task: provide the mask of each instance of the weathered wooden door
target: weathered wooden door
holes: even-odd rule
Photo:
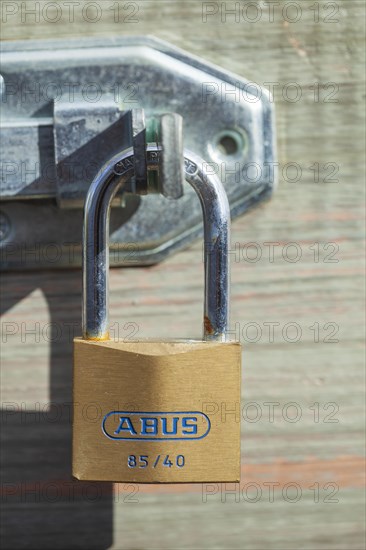
[[[271,201],[232,223],[232,319],[243,345],[243,400],[237,414],[242,415],[242,479],[240,485],[116,485],[73,482],[70,472],[72,333],[80,325],[81,275],[79,270],[4,273],[2,280],[2,515],[2,544],[4,548],[227,549],[364,549],[364,447],[363,294],[364,206],[363,199],[364,109],[364,1],[216,2],[153,0],[80,2],[15,1],[2,2],[2,40],[142,34],[153,34],[272,90],[276,106],[279,161],[279,187]],[[135,323],[141,336],[199,335],[202,304],[201,243],[197,243],[153,268],[114,269],[111,274],[111,319]],[[230,414],[218,404],[219,414]]]

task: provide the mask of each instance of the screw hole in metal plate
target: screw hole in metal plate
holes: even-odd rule
[[[212,143],[209,144],[209,151],[210,155],[214,160],[219,161],[227,160],[228,161],[236,161],[242,159],[246,154],[248,146],[248,140],[245,131],[241,129],[225,129],[217,134],[214,138]]]

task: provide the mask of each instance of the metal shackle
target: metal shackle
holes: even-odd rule
[[[82,333],[85,340],[109,340],[109,316],[108,311],[109,299],[109,219],[111,202],[117,191],[121,187],[134,175],[133,162],[133,150],[130,148],[109,160],[100,171],[90,186],[86,199],[84,210],[83,243],[83,292]],[[229,322],[229,264],[228,257],[230,234],[230,211],[227,196],[221,181],[214,174],[207,174],[203,168],[204,161],[189,151],[184,151],[185,167],[185,179],[194,189],[199,197],[203,213],[204,225],[204,262],[205,276],[203,340],[225,341]],[[161,153],[160,147],[149,145],[147,149],[147,163],[150,170],[157,170]]]

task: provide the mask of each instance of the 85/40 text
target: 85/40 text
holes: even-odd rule
[[[145,468],[150,467],[155,468],[159,466],[168,467],[168,468],[175,467],[182,468],[185,464],[185,457],[182,455],[178,455],[175,457],[170,457],[170,455],[162,455],[158,455],[153,457],[149,457],[148,455],[129,455],[128,457],[127,464],[129,468]]]

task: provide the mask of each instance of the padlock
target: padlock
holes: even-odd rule
[[[240,414],[241,344],[228,339],[229,272],[228,265],[230,214],[227,198],[221,183],[216,176],[207,174],[201,168],[203,161],[185,150],[185,178],[198,194],[203,209],[205,245],[204,251],[205,273],[204,330],[203,340],[186,340],[182,339],[125,341],[110,338],[108,331],[108,269],[109,265],[108,242],[110,204],[116,192],[133,174],[133,151],[129,150],[112,159],[100,172],[90,187],[85,206],[83,240],[83,337],[74,339],[73,434],[73,476],[81,480],[148,483],[238,482],[240,478]],[[148,170],[156,169],[159,163],[160,147],[149,146],[147,152]]]

